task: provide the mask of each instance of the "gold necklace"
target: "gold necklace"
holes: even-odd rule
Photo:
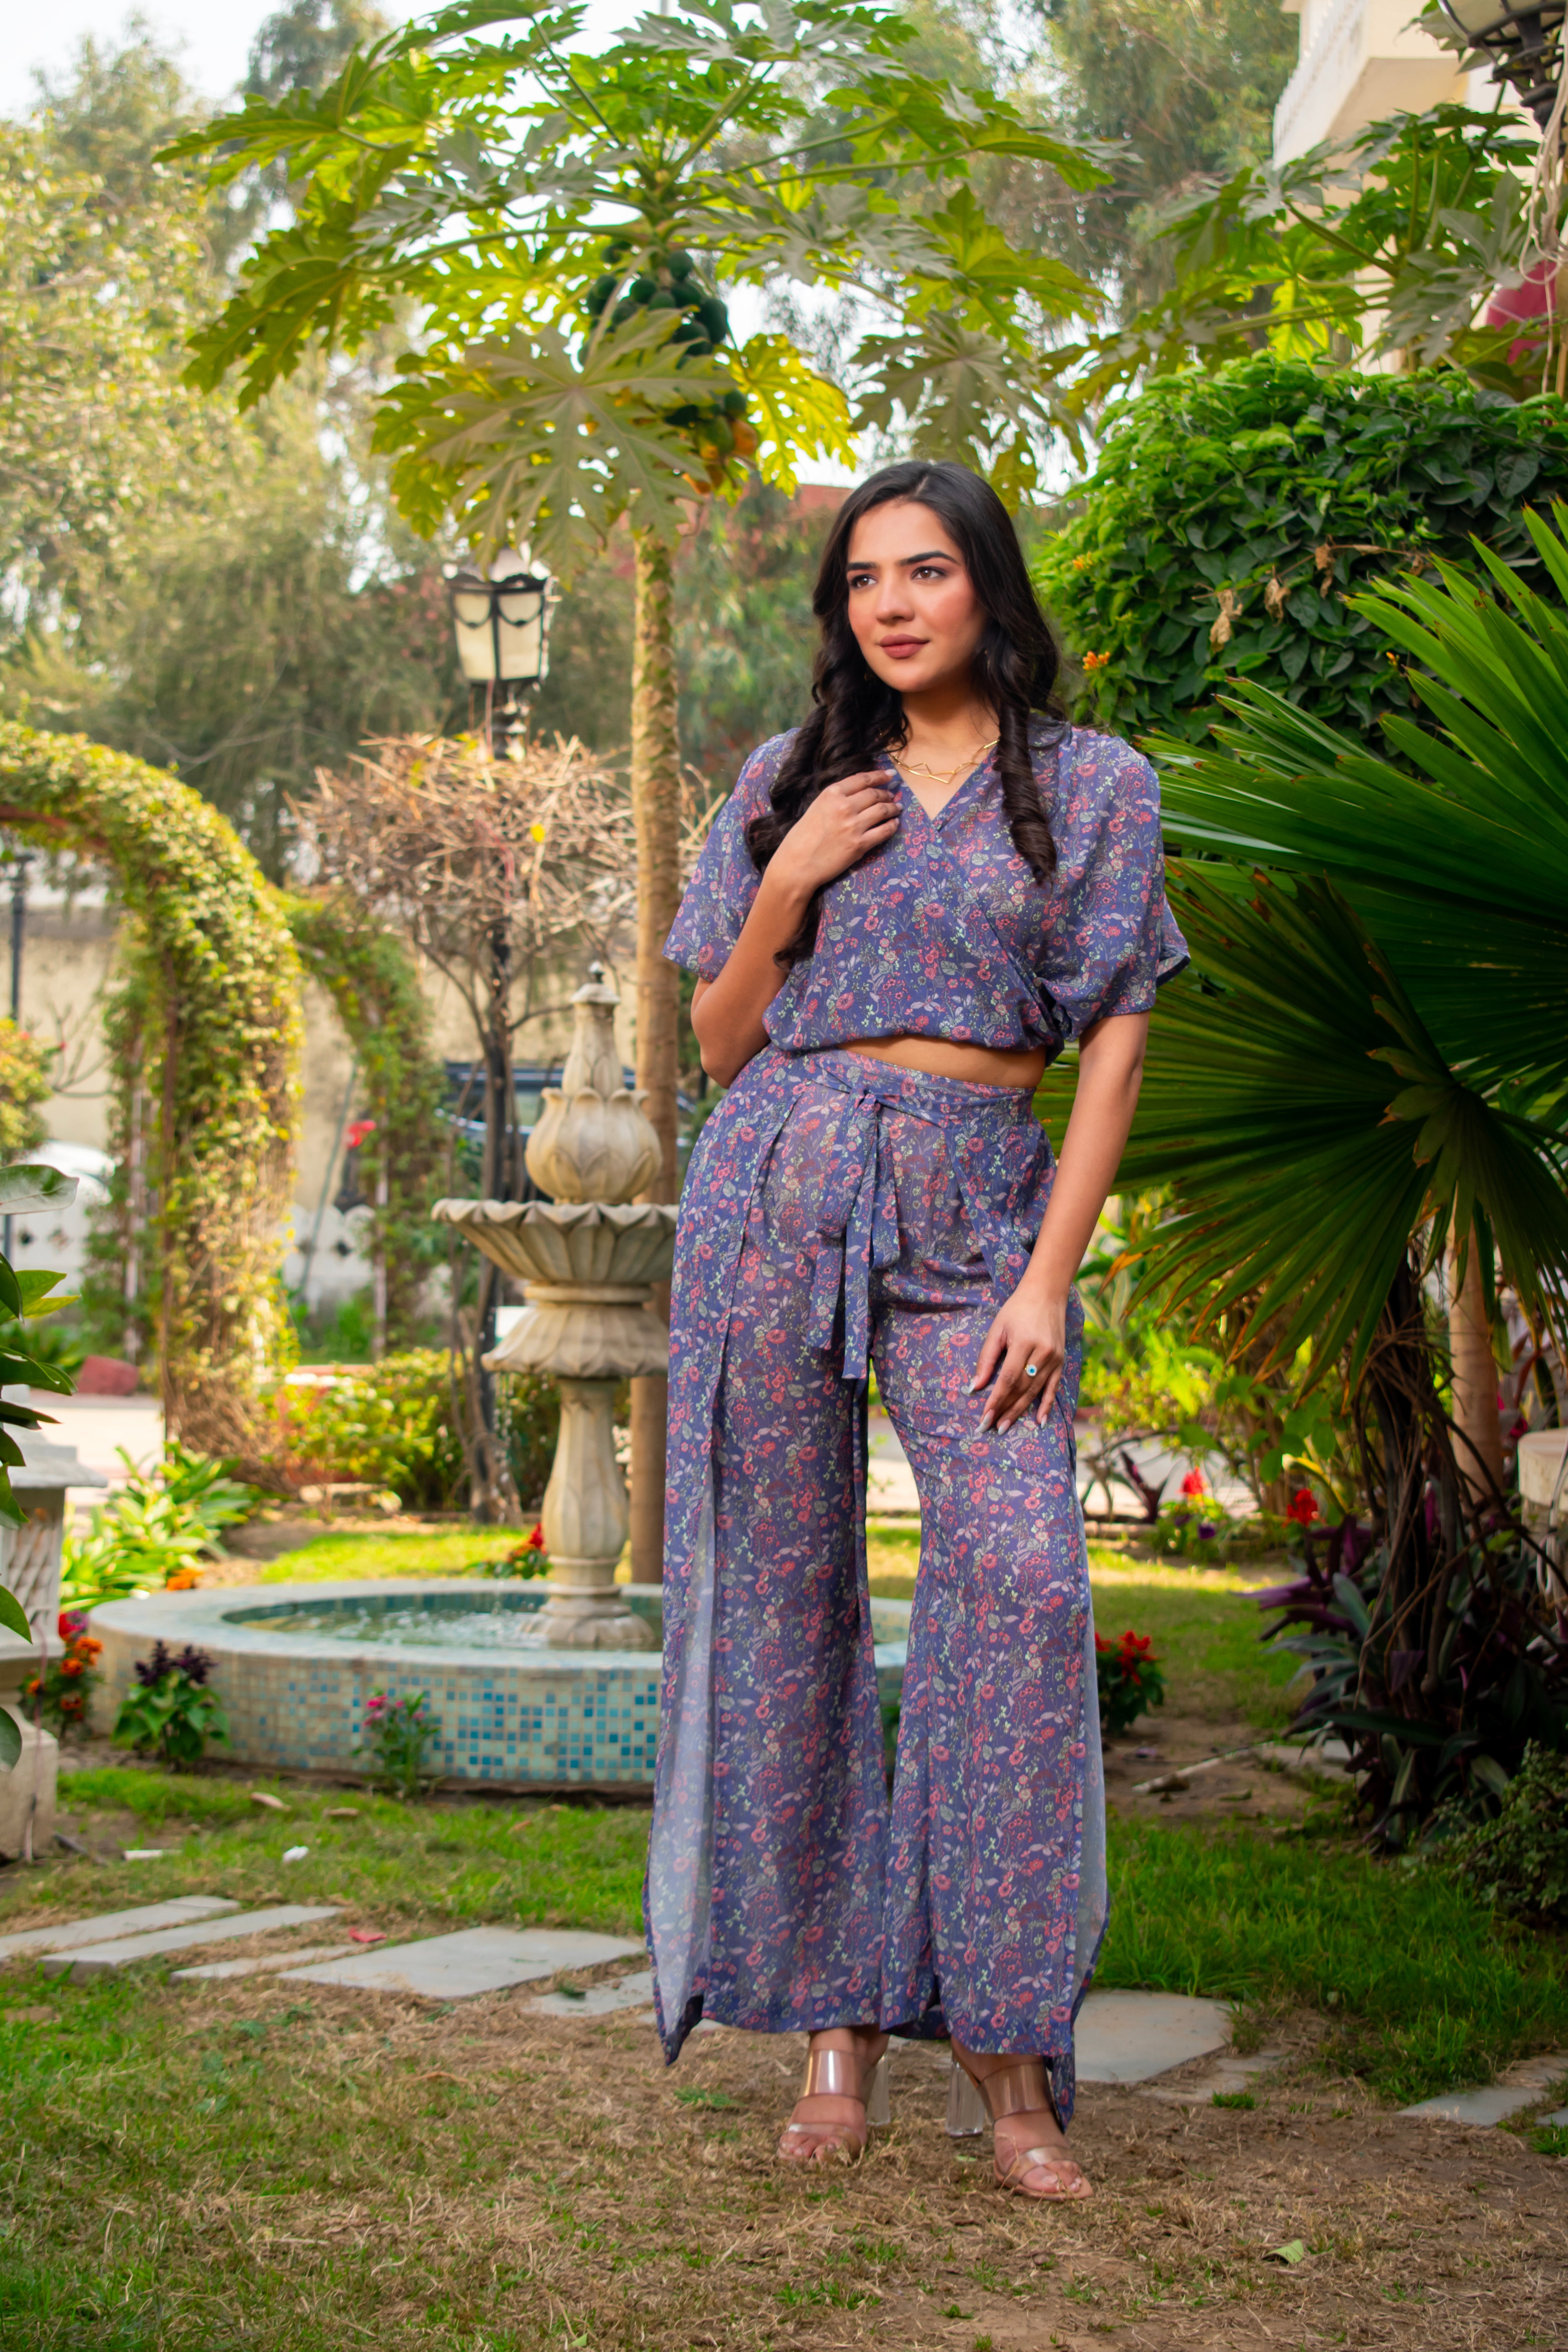
[[[979,743],[972,753],[963,755],[950,771],[941,774],[925,762],[900,760],[897,763],[904,774],[924,776],[942,787],[948,786],[962,772],[974,768],[985,754],[996,748],[1000,737]]]

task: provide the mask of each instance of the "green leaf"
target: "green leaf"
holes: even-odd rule
[[[1466,1231],[1479,1211],[1493,1224],[1510,1273],[1531,1307],[1558,1315],[1568,1284],[1568,1213],[1553,1133],[1505,1111],[1442,1058],[1387,960],[1371,944],[1346,899],[1324,880],[1256,877],[1249,902],[1235,869],[1174,866],[1171,899],[1192,951],[1194,971],[1163,992],[1153,1018],[1146,1077],[1119,1183],[1176,1185],[1178,1212],[1148,1248],[1147,1266],[1171,1302],[1192,1303],[1202,1319],[1247,1302],[1247,1332],[1271,1326],[1271,1361],[1288,1360],[1309,1340],[1320,1371],[1349,1346],[1352,1373],[1365,1359],[1388,1288],[1419,1224],[1431,1216],[1442,1231]]]
[[[15,1213],[48,1207],[64,1208],[75,1200],[79,1179],[43,1164],[20,1163],[0,1168],[0,1212]]]
[[[34,1637],[29,1621],[17,1598],[8,1588],[0,1584],[0,1628],[31,1643]]]
[[[0,1769],[9,1770],[14,1769],[22,1753],[22,1738],[20,1728],[15,1717],[6,1707],[0,1706]]]
[[[439,380],[409,380],[391,396],[377,432],[379,446],[401,450],[394,474],[406,496],[424,481],[433,514],[440,502],[459,506],[476,541],[493,548],[513,535],[528,541],[539,558],[568,580],[621,515],[671,541],[677,539],[703,470],[690,435],[664,422],[659,407],[712,399],[732,386],[729,371],[680,360],[681,346],[670,341],[678,314],[659,311],[592,341],[579,361],[553,326],[469,350]]]

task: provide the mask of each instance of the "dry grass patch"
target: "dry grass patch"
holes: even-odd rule
[[[895,2124],[859,2166],[796,2172],[772,2154],[800,2066],[800,2043],[721,2032],[695,2035],[677,2070],[665,2069],[646,2020],[542,2021],[528,2011],[533,1987],[441,2010],[411,2000],[253,1980],[230,1986],[64,1989],[55,2028],[36,2029],[13,2082],[13,2133],[21,2136],[8,2288],[0,2287],[6,2352],[187,2351],[315,2352],[318,2347],[1238,2347],[1327,2343],[1449,2352],[1560,2345],[1566,2243],[1557,2168],[1513,2136],[1407,2125],[1376,2108],[1356,2085],[1287,2070],[1258,2085],[1252,2112],[1185,2105],[1145,2093],[1088,2088],[1073,2139],[1100,2191],[1088,2208],[1042,2209],[996,2195],[973,2144],[942,2134],[945,2053],[901,2045],[895,2063]],[[1299,2239],[1306,2252],[1293,2266],[1275,2252]]]

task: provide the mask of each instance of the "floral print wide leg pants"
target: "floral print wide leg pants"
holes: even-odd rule
[[[1064,2119],[1072,2107],[1071,2026],[1104,1922],[1103,1825],[1089,1597],[1071,1434],[1079,1339],[1048,1422],[985,1432],[969,1386],[986,1329],[1027,1254],[999,1236],[974,1180],[975,1129],[1003,1123],[1050,1170],[1045,1139],[1001,1089],[960,1087],[844,1054],[797,1058],[740,1220],[712,1405],[706,1537],[708,1777],[702,1867],[683,1881],[708,1914],[686,2000],[673,2016],[658,1928],[697,1754],[691,1680],[678,1669],[668,1685],[650,1868],[649,1915],[666,2042],[673,2056],[697,2011],[738,2027],[777,2032],[870,2022],[923,2037],[952,2032],[973,2049],[1045,2053]],[[923,1522],[890,1808],[886,1787],[864,1550],[866,1389],[845,1372],[846,1346],[868,1345],[881,1396],[915,1474]],[[853,1228],[861,1233],[864,1289],[857,1293]]]

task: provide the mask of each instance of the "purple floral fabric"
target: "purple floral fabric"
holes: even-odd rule
[[[954,2032],[973,2049],[1045,2053],[1064,2121],[1072,2110],[1072,2020],[1091,1970],[1105,1916],[1104,1829],[1089,1593],[1072,1439],[1081,1319],[1074,1301],[1067,1374],[1049,1421],[984,1432],[968,1386],[987,1324],[1025,1268],[1048,1201],[1053,1160],[1026,1094],[920,1075],[844,1051],[789,1055],[768,1048],[749,1066],[702,1130],[683,1192],[672,1307],[663,1707],[646,1905],[661,2032],[671,2060],[699,2016],[773,2032],[872,2021],[918,2037]],[[886,1787],[864,1546],[867,1354],[921,1494],[922,1534],[890,1809]]]
[[[1039,887],[1010,841],[994,762],[986,761],[932,819],[900,779],[900,823],[896,834],[826,888],[816,951],[795,966],[764,1017],[771,1040],[786,1050],[812,1050],[897,1034],[928,1035],[1002,1050],[1043,1046],[1053,1055],[1100,1016],[1150,1010],[1158,984],[1184,967],[1187,950],[1165,901],[1157,776],[1123,740],[1037,721],[1032,733],[1036,770],[1059,859],[1052,884]],[[763,809],[793,737],[784,733],[753,752],[707,839],[665,950],[668,958],[710,981],[724,967],[760,882],[745,842],[745,826]]]

